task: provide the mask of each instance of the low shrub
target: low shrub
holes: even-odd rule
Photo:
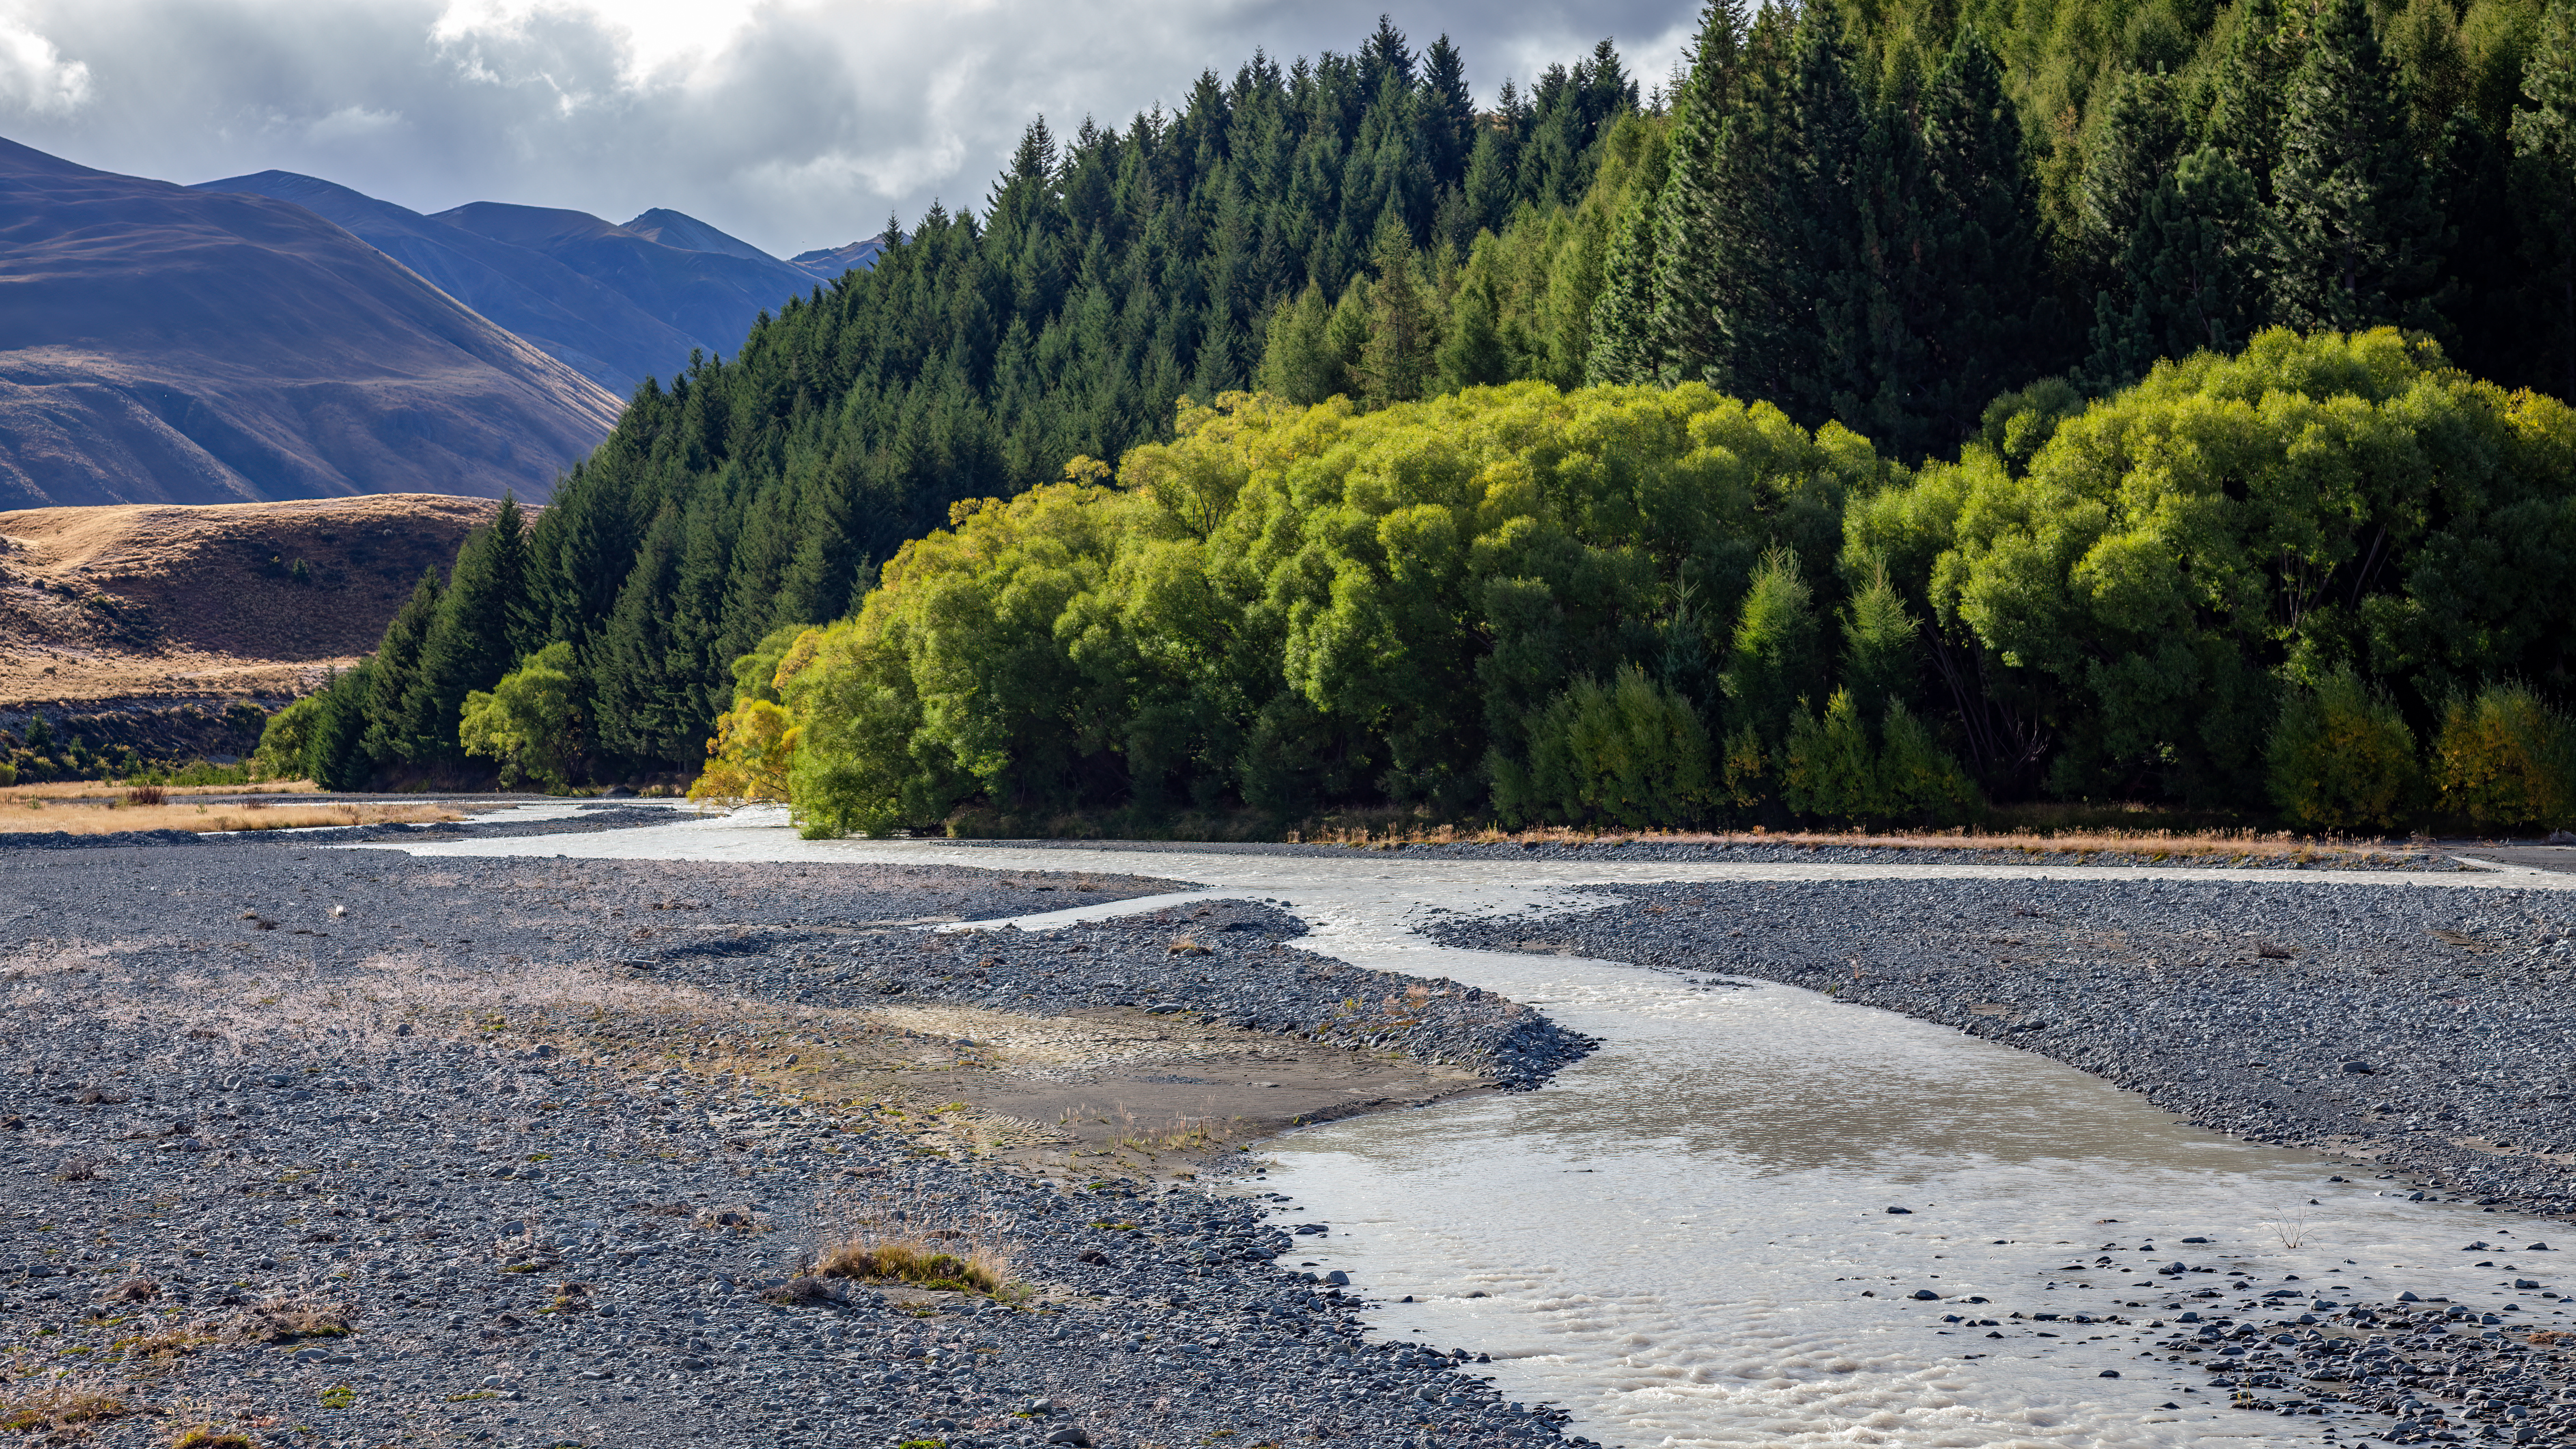
[[[1929,730],[1898,701],[1890,700],[1874,738],[1849,690],[1836,690],[1821,717],[1803,711],[1795,717],[1781,754],[1779,770],[1782,801],[1801,815],[1834,820],[1947,822],[1964,818],[1977,808],[1978,797],[1962,766],[1936,743]]]
[[[2485,828],[2560,827],[2576,819],[2576,733],[2565,716],[2521,684],[2499,684],[2484,689],[2473,698],[2454,697],[2447,707],[2434,752],[2434,772],[2442,809]]]
[[[1687,823],[1702,818],[1712,800],[1708,739],[1692,705],[1632,664],[1617,671],[1606,686],[1588,676],[1579,678],[1530,716],[1528,728],[1530,762],[1524,770],[1498,754],[1488,761],[1498,812],[1510,824],[1533,818],[1572,823],[1604,820],[1630,828]]]
[[[2347,665],[2325,675],[2314,687],[2290,692],[2267,744],[2268,785],[2275,803],[2296,823],[2311,830],[2392,829],[2422,805],[2423,777],[2417,759],[2417,739],[2386,692],[2371,687]]]

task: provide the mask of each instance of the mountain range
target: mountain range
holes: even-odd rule
[[[544,496],[556,476],[608,432],[628,395],[648,376],[671,377],[698,351],[730,356],[759,315],[875,258],[877,239],[784,262],[683,213],[655,208],[620,226],[583,212],[486,202],[427,216],[317,178],[272,170],[191,187],[98,171],[0,139],[0,448],[0,508],[55,504],[232,502],[390,492]]]

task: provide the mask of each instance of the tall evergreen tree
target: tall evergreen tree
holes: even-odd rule
[[[2519,216],[2523,259],[2528,270],[2526,322],[2535,335],[2536,371],[2543,385],[2562,400],[2576,400],[2576,2],[2551,0],[2543,16],[2538,42],[2524,71],[2523,92],[2532,104],[2511,119],[2514,194]]]
[[[454,728],[467,693],[490,688],[516,665],[516,641],[525,637],[530,616],[527,594],[527,552],[521,514],[514,500],[505,498],[493,522],[471,535],[464,544],[421,647],[417,671],[407,685],[401,705],[412,762],[422,764],[463,759]]]
[[[355,675],[342,676],[337,688],[364,691],[363,703],[343,698],[342,704],[358,703],[356,743],[370,769],[390,768],[413,761],[419,747],[409,731],[411,722],[403,704],[417,677],[421,653],[435,620],[443,588],[438,569],[428,569],[388,625],[361,683]]]
[[[1763,148],[1771,153],[1747,169],[1769,184],[1745,205],[1756,214],[1742,265],[1730,279],[1728,303],[1735,331],[1729,382],[1735,390],[1772,400],[1807,427],[1820,424],[1865,390],[1867,379],[1866,336],[1870,276],[1861,254],[1860,189],[1871,122],[1838,10],[1822,5],[1801,12],[1783,100]]]
[[[2164,73],[2125,72],[2116,79],[2095,128],[2079,190],[2079,209],[2087,254],[2107,271],[2115,262],[2153,194],[2186,149],[2188,134],[2179,85]]]
[[[1738,199],[1727,185],[1725,133],[1743,98],[1749,30],[1741,0],[1709,0],[1702,8],[1687,77],[1673,101],[1664,183],[1651,212],[1651,235],[1627,242],[1626,257],[1613,263],[1613,276],[1642,256],[1650,262],[1651,331],[1640,349],[1667,382],[1703,378],[1722,360],[1726,309],[1723,256],[1734,233],[1732,202]]]
[[[2262,205],[2272,205],[2271,176],[2280,161],[2283,113],[2290,79],[2298,64],[2298,37],[2284,27],[2278,0],[2235,0],[2225,48],[2217,65],[2207,106],[2202,111],[2201,143],[2223,149],[2255,186]]]
[[[1466,77],[1464,57],[1445,33],[1423,54],[1422,75],[1423,105],[1418,122],[1425,155],[1437,186],[1452,190],[1463,188],[1476,135],[1476,113]]]
[[[1652,133],[1620,211],[1612,220],[1601,292],[1595,301],[1590,322],[1586,378],[1592,383],[1649,383],[1659,381],[1665,367],[1655,309],[1656,247],[1660,198],[1665,187],[1669,150],[1663,131]]]
[[[1945,451],[1974,432],[1990,399],[2044,369],[2059,315],[2051,299],[2032,284],[2042,273],[2035,187],[2026,159],[2020,120],[2004,86],[2002,66],[1976,25],[1964,25],[1933,78],[1923,104],[1922,161],[1927,222],[1920,285],[1936,300],[1922,308],[1928,353],[1918,404],[1920,446]]]
[[[2151,198],[2122,255],[2122,303],[2103,293],[2086,370],[2097,389],[2107,391],[2139,379],[2159,358],[2181,358],[2201,349],[2225,353],[2242,346],[2259,315],[2255,269],[2261,263],[2265,238],[2253,183],[2227,151],[2207,145],[2184,159]]]
[[[1428,394],[1436,375],[1435,351],[1439,342],[1437,317],[1416,270],[1414,251],[1407,234],[1391,210],[1380,226],[1372,260],[1377,275],[1370,285],[1368,336],[1356,372],[1363,399],[1373,407],[1418,399]]]
[[[2268,300],[2273,318],[2292,327],[2348,330],[2390,323],[2429,330],[2440,324],[2433,302],[2447,238],[2428,169],[2409,144],[2395,79],[2376,36],[2366,0],[2327,0],[2318,14],[2317,32],[2290,84],[2283,122],[2282,160],[2272,179],[2276,205]]]

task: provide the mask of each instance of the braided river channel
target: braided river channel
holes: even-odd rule
[[[1295,1260],[1342,1271],[1378,1303],[1373,1332],[1477,1352],[1505,1397],[1572,1409],[1570,1431],[1613,1445],[2159,1446],[2347,1441],[2387,1421],[2240,1412],[2206,1375],[2155,1350],[2198,1287],[2251,1284],[2214,1309],[2273,1292],[2289,1317],[2318,1300],[2439,1295],[2475,1306],[2494,1294],[2493,1275],[2466,1264],[2465,1241],[2565,1236],[2561,1225],[2429,1200],[2347,1164],[2207,1133],[2071,1067],[1926,1023],[1787,987],[1570,957],[1442,949],[1414,929],[1428,913],[1577,912],[1604,903],[1588,886],[1715,879],[2274,878],[2318,882],[2321,874],[2228,870],[1433,859],[1383,852],[1310,853],[799,840],[778,811],[751,810],[630,830],[412,845],[422,855],[923,863],[1004,869],[1115,871],[1198,883],[1204,889],[1016,920],[1026,930],[1221,896],[1270,900],[1309,924],[1302,948],[1383,970],[1454,979],[1523,1001],[1603,1044],[1534,1093],[1482,1095],[1311,1127],[1265,1143],[1268,1178],[1240,1189],[1278,1194],[1281,1222],[1330,1224]],[[2336,874],[2336,885],[2471,890],[2492,878]],[[2174,1261],[2220,1269],[2220,1276],[2159,1276]]]

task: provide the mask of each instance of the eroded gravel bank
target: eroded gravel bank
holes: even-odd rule
[[[1623,903],[1607,910],[1517,918],[1432,918],[1426,932],[1454,947],[1576,953],[1678,973],[1756,976],[1902,1012],[2052,1057],[2135,1090],[2198,1123],[2247,1138],[2329,1152],[2429,1194],[2565,1218],[2576,1209],[2576,902],[2564,893],[2269,882],[2032,881],[1761,882],[1603,888]],[[2344,1401],[2387,1414],[2396,1441],[2576,1442],[2567,1332],[2455,1304],[2318,1299],[2302,1286],[2194,1279],[2186,1256],[2168,1276],[2188,1318],[2164,1351],[2204,1365],[2243,1406],[2296,1414],[2319,1402]],[[2535,1313],[2563,1302],[2557,1265],[2576,1242],[2510,1244],[2462,1243]]]
[[[1253,1202],[1114,1174],[1040,1181],[976,1158],[924,1103],[991,1048],[921,1029],[929,1002],[1029,1018],[1127,1007],[1138,1020],[1190,1014],[1492,1068],[1524,1084],[1586,1044],[1484,993],[1341,969],[1285,947],[1289,918],[1250,904],[1059,932],[929,935],[914,927],[1131,897],[1173,888],[1144,878],[924,868],[432,860],[269,841],[0,852],[0,1216],[0,1322],[17,1371],[5,1392],[38,1441],[164,1446],[196,1424],[273,1444],[1017,1444],[1505,1443],[1557,1441],[1554,1413],[1503,1404],[1450,1357],[1360,1338],[1360,1299],[1307,1270]],[[815,1255],[863,1221],[876,1233],[1007,1253],[1024,1298],[809,1279]],[[922,1091],[865,1105],[803,1092],[801,1074],[829,1053],[854,1053]]]

